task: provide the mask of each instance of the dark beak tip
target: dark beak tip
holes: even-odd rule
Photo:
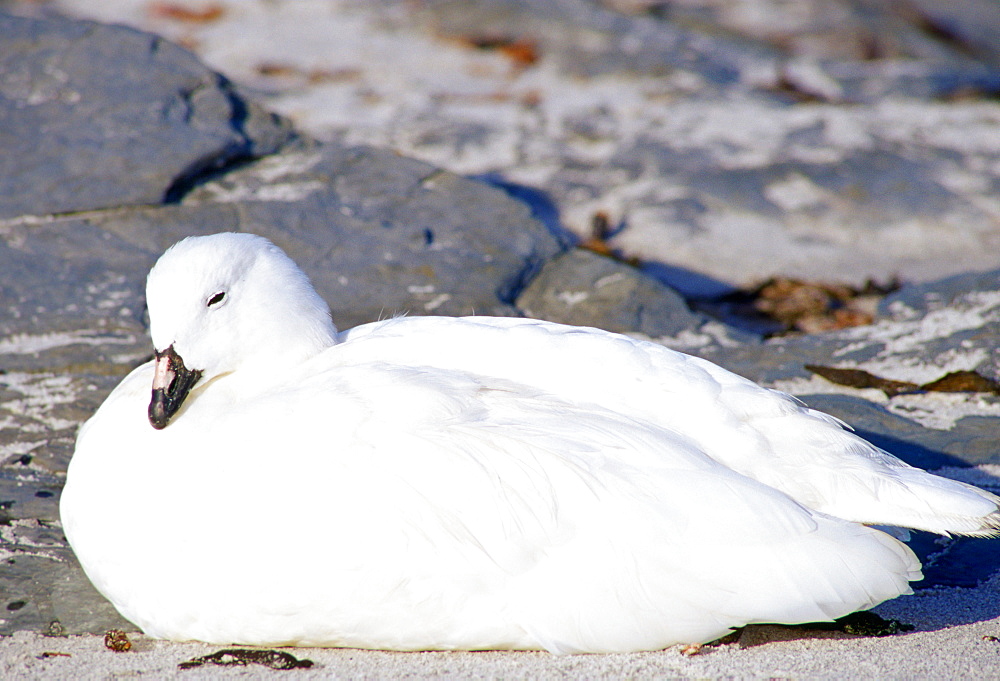
[[[167,398],[163,390],[154,390],[151,401],[148,408],[148,419],[153,428],[160,430],[166,427],[169,421],[171,414],[168,413],[167,404]]]
[[[157,363],[165,359],[169,364],[169,371],[174,372],[168,386],[154,388],[147,412],[149,421],[154,429],[161,430],[166,427],[185,401],[190,391],[202,376],[202,370],[188,370],[181,358],[170,345],[165,351],[157,353]]]

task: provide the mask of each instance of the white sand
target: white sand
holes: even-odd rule
[[[776,626],[754,626],[746,628],[736,643],[706,647],[696,656],[684,656],[677,647],[658,652],[627,654],[558,656],[540,652],[446,652],[404,653],[342,649],[284,649],[298,658],[313,660],[313,668],[276,671],[255,665],[247,667],[221,667],[213,665],[187,670],[178,669],[177,664],[224,648],[197,643],[170,643],[132,634],[133,650],[117,654],[105,648],[101,636],[47,637],[26,632],[0,639],[0,678],[10,681],[26,679],[100,679],[130,677],[199,679],[238,676],[286,675],[290,678],[384,678],[528,679],[575,678],[598,679],[631,678],[1000,678],[1000,575],[974,589],[937,588],[887,603],[876,609],[879,614],[915,625],[916,631],[884,637],[854,637],[839,633],[811,632]]]
[[[675,648],[653,653],[559,656],[538,652],[416,653],[323,649],[287,649],[293,656],[314,661],[313,668],[277,671],[258,666],[240,667],[207,666],[189,670],[178,669],[178,663],[222,648],[194,643],[168,643],[133,634],[133,651],[117,654],[106,649],[100,636],[50,638],[25,632],[0,640],[0,677],[12,681],[24,679],[99,679],[142,676],[160,679],[284,675],[290,678],[460,678],[464,679],[637,678],[1000,678],[1000,643],[989,637],[1000,636],[1000,592],[996,580],[978,589],[944,589],[904,599],[879,609],[881,613],[905,616],[922,630],[887,637],[867,638],[766,626],[749,627],[737,643],[705,648],[699,654],[688,657]]]

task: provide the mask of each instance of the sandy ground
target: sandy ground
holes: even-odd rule
[[[297,678],[382,678],[535,679],[574,678],[597,679],[640,678],[1000,678],[1000,575],[974,589],[932,588],[879,606],[876,613],[916,626],[914,631],[882,637],[866,637],[765,625],[746,627],[735,642],[704,647],[697,655],[683,655],[679,647],[649,653],[557,656],[542,652],[436,652],[406,653],[344,649],[284,649],[299,660],[312,660],[312,667],[276,671],[259,665],[225,667],[214,665],[182,670],[177,664],[223,649],[199,643],[168,643],[133,634],[131,651],[116,653],[106,648],[101,636],[47,637],[27,632],[0,639],[0,678],[16,681],[27,679],[102,679],[140,676],[189,679],[281,675]]]
[[[298,660],[312,660],[312,668],[275,671],[258,665],[227,667],[212,665],[180,670],[178,664],[220,649],[197,643],[168,643],[133,634],[133,649],[119,654],[106,649],[100,636],[51,638],[25,632],[0,640],[0,676],[6,679],[99,679],[141,676],[190,679],[282,675],[298,678],[407,678],[522,679],[584,678],[589,679],[641,678],[1000,678],[1000,617],[972,623],[879,638],[850,637],[819,632],[811,634],[779,627],[759,626],[746,629],[739,642],[704,648],[697,655],[685,656],[676,648],[651,653],[557,656],[541,652],[436,652],[414,653],[325,649],[288,649]],[[920,598],[951,609],[954,592]]]

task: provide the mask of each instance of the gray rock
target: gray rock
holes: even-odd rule
[[[517,315],[512,301],[527,279],[562,248],[560,241],[530,215],[528,207],[494,188],[385,151],[304,145],[246,166],[200,188],[179,205],[96,211],[86,216],[12,223],[0,239],[0,265],[6,274],[0,282],[6,314],[0,318],[0,367],[10,370],[102,371],[120,374],[151,351],[144,321],[144,279],[153,262],[169,245],[186,236],[224,231],[250,231],[272,239],[303,267],[333,309],[335,322],[342,328],[399,314],[468,314]]]
[[[160,203],[182,193],[195,178],[235,162],[274,151],[291,136],[289,125],[244,99],[227,80],[205,67],[192,53],[153,35],[125,27],[62,19],[39,20],[0,14],[0,175],[0,217],[74,212],[115,206]]]
[[[91,585],[66,542],[59,523],[58,502],[76,428],[45,430],[50,418],[61,418],[51,411],[39,420],[38,394],[26,387],[22,376],[14,380],[20,400],[11,400],[10,378],[0,374],[0,411],[6,425],[0,431],[0,453],[12,447],[28,451],[0,462],[0,525],[3,529],[0,545],[0,593],[3,616],[0,620],[0,635],[22,630],[31,630],[55,635],[67,633],[103,633],[111,628],[135,630]],[[129,523],[127,509],[122,509],[121,517],[107,519],[112,523],[118,523],[123,533],[138,531]],[[34,377],[36,383],[52,379]],[[50,399],[55,385],[48,385]],[[20,419],[12,428],[11,417]],[[32,438],[45,437],[32,444]],[[21,409],[12,409],[18,403]]]
[[[996,342],[1000,335],[1000,287],[994,273],[959,275],[928,284],[906,287],[886,298],[883,309],[894,313],[893,317],[878,319],[874,324],[825,333],[778,338],[761,345],[710,351],[715,361],[757,381],[770,382],[809,375],[802,365],[809,363],[851,366],[884,365],[891,361],[900,367],[898,374],[887,378],[921,383],[953,370],[973,370],[992,378],[1000,377],[1000,349]]]
[[[184,203],[183,208],[231,211],[239,215],[240,228],[270,237],[301,263],[330,304],[341,328],[398,314],[517,315],[512,305],[518,292],[546,261],[563,249],[562,242],[530,214],[529,208],[500,190],[385,151],[302,145],[296,150],[274,156],[227,175],[197,190]]]
[[[911,0],[904,4],[891,0],[866,0],[862,3],[845,0],[799,0],[793,13],[782,0],[759,0],[731,3],[705,2],[683,3],[656,3],[633,0],[587,0],[629,14],[645,14],[689,28],[762,42],[789,56],[820,60],[896,63],[930,60],[957,65],[977,59],[989,62],[998,55],[996,34],[1000,23],[1000,8],[990,0],[970,0],[960,3],[943,3],[936,0]]]
[[[682,297],[656,280],[628,265],[583,249],[574,249],[549,261],[516,300],[517,306],[528,316],[574,325],[596,327],[618,332],[639,332],[653,337],[672,336],[694,327],[705,321],[701,316],[691,312]]]
[[[933,279],[961,269],[995,267],[992,245],[997,237],[996,223],[980,203],[992,190],[994,179],[983,177],[980,185],[954,183],[947,178],[962,176],[973,166],[995,156],[992,148],[958,150],[944,139],[944,129],[967,114],[928,109],[886,106],[869,112],[820,105],[807,110],[746,107],[742,115],[728,112],[727,105],[677,108],[674,119],[689,115],[690,134],[706,141],[693,146],[685,135],[640,136],[597,166],[559,168],[547,180],[554,197],[568,197],[586,190],[597,197],[609,187],[634,186],[639,193],[626,201],[608,200],[613,218],[625,226],[612,240],[612,245],[628,254],[704,272],[724,281],[751,285],[775,274],[862,284],[868,277],[884,281],[896,275],[915,280]],[[840,126],[859,136],[853,141],[837,140],[832,131]],[[936,130],[926,134],[941,140],[914,142],[924,125]],[[760,135],[750,134],[751,120],[761,124]]]
[[[95,219],[70,218],[10,225],[0,237],[0,301],[0,370],[15,371],[44,369],[50,371],[104,371],[123,355],[134,359],[150,351],[143,316],[143,285],[145,274],[152,262],[152,254],[136,248],[100,228]]]
[[[1000,6],[992,0],[967,0],[957,3],[939,2],[935,0],[909,0],[914,15],[922,18],[926,26],[943,38],[957,45],[967,53],[996,65],[1000,64]]]
[[[56,525],[48,521],[32,519],[11,522],[8,533],[13,539],[6,547],[8,555],[0,572],[0,591],[3,595],[4,618],[0,626],[0,634],[8,635],[17,631],[28,630],[53,635],[90,633],[102,634],[111,629],[137,631],[136,626],[126,620],[92,586]],[[142,531],[128,524],[127,509],[123,509],[122,517],[108,520],[121,524],[122,533]]]
[[[929,280],[967,269],[995,267],[996,219],[990,208],[1000,182],[1000,113],[986,98],[1000,86],[1000,67],[932,29],[919,12],[904,12],[892,1],[803,0],[801,12],[787,12],[787,3],[768,0],[735,3],[657,3],[622,0],[563,0],[545,3],[503,0],[405,2],[380,0],[344,12],[372,32],[391,31],[428,50],[400,63],[400,70],[427,68],[427,91],[417,94],[387,85],[378,66],[364,65],[356,82],[344,85],[356,102],[375,92],[370,122],[363,104],[349,125],[331,123],[328,116],[303,112],[301,118],[315,134],[393,147],[406,154],[471,173],[490,174],[546,192],[565,227],[584,238],[598,211],[624,227],[611,239],[616,250],[647,261],[707,273],[721,282],[748,287],[777,275],[817,278],[861,285],[867,278]],[[479,74],[474,80],[435,64],[428,56],[444,37],[471,46],[517,40],[534,47],[532,63],[494,68],[498,75]],[[301,111],[302,92],[270,94],[275,105]],[[331,63],[350,60],[353,55],[341,53]],[[461,95],[447,84],[462,81]]]
[[[941,8],[926,0],[907,16],[893,2],[867,2],[861,7],[847,0],[803,0],[791,14],[783,2],[756,0],[750,12],[725,3],[656,3],[625,0],[564,0],[542,4],[515,0],[479,0],[472,2],[429,0],[414,13],[438,33],[461,36],[531,36],[568,76],[585,79],[607,75],[654,77],[688,97],[711,97],[741,91],[778,99],[820,98],[833,101],[874,102],[887,95],[910,97],[947,97],[957,93],[996,92],[1000,84],[995,42],[987,28],[1000,21],[1000,13],[980,0],[961,10]],[[383,4],[398,5],[400,0],[383,0]],[[691,78],[700,81],[697,88],[692,87]],[[937,36],[928,27],[939,28]]]
[[[457,2],[453,0],[432,0],[422,4],[413,14],[416,19],[439,34],[455,36],[474,36],[529,37],[538,43],[543,53],[556,60],[560,69],[575,78],[593,78],[612,74],[649,75],[672,81],[675,76],[698,79],[700,86],[713,93],[728,87],[739,86],[745,69],[753,62],[778,56],[778,52],[763,45],[742,41],[737,42],[651,17],[618,13],[589,0],[561,0],[557,2],[526,2],[522,0],[481,0]],[[695,89],[690,82],[683,86],[678,79],[677,86],[692,95]],[[382,0],[383,5],[400,5],[399,0]]]
[[[972,295],[988,295],[1000,292],[1000,269],[965,273],[927,283],[907,285],[888,295],[880,302],[879,311],[881,315],[899,319],[908,319],[925,316],[929,312],[962,305],[962,301]]]
[[[856,432],[870,442],[890,452],[912,465],[932,470],[948,466],[963,466],[1000,462],[1000,418],[968,417],[958,420],[952,428],[944,430],[926,428],[915,422],[888,411],[882,406],[861,398],[848,395],[814,394],[800,397],[811,407],[832,415],[852,425]]]
[[[783,65],[784,86],[799,96],[839,103],[875,103],[888,99],[946,99],[985,95],[1000,92],[1000,69],[993,65],[966,60],[884,60],[874,63],[862,61],[820,60],[805,58],[794,58]]]
[[[956,276],[931,283],[904,287],[884,300],[883,311],[892,315],[873,324],[826,333],[776,339],[763,344],[734,347],[706,347],[697,353],[753,380],[766,384],[810,377],[806,364],[864,369],[888,379],[925,383],[957,370],[971,370],[993,379],[1000,379],[1000,278],[997,271]],[[905,397],[893,397],[878,405],[857,394],[833,394],[853,391],[822,382],[829,394],[815,393],[815,386],[797,395],[812,406],[842,418],[866,438],[918,466],[933,467],[1000,462],[1000,402],[1000,396],[978,397],[986,413],[961,417],[948,427],[926,427],[905,415],[910,408]],[[946,398],[930,396],[927,408],[947,411]]]

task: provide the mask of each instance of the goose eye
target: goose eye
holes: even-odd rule
[[[207,307],[211,307],[216,305],[220,303],[225,299],[226,293],[222,291],[215,294],[209,298],[206,304]]]

